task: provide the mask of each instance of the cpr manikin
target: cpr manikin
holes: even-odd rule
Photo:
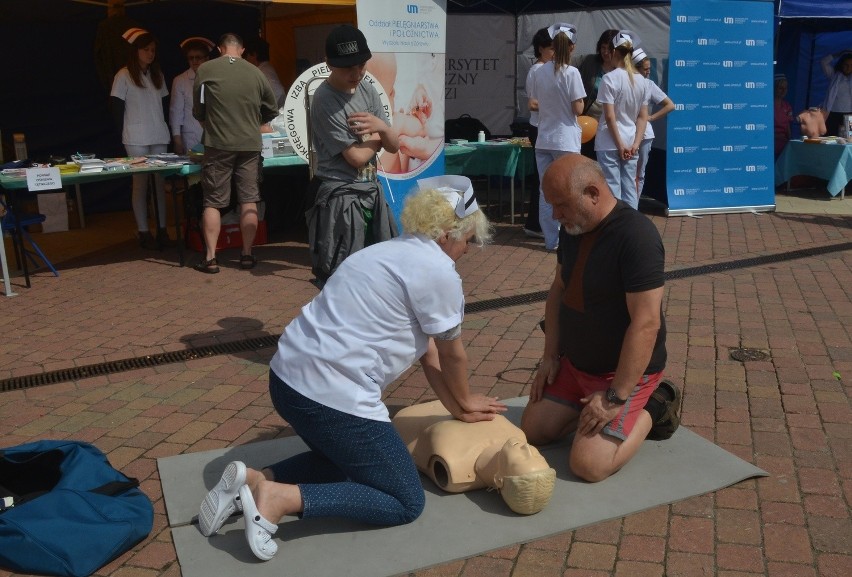
[[[533,514],[543,509],[550,500],[555,482],[556,474],[536,448],[529,445],[523,432],[502,415],[498,415],[491,421],[468,423],[454,419],[438,400],[401,409],[393,419],[393,424],[406,444],[418,469],[429,477],[443,490],[453,493],[485,488],[496,489],[510,508],[519,514]]]

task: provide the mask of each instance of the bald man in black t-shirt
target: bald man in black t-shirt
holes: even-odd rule
[[[680,390],[661,376],[666,363],[665,326],[662,305],[664,286],[664,251],[659,233],[651,220],[613,196],[597,163],[581,155],[567,155],[555,161],[543,176],[542,187],[556,219],[561,223],[557,268],[545,308],[545,350],[522,420],[522,428],[532,444],[547,444],[576,431],[569,462],[574,474],[589,481],[599,481],[619,470],[638,450],[645,438],[668,439],[679,424]]]

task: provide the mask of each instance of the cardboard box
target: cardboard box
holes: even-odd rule
[[[218,238],[216,250],[218,251],[230,248],[242,248],[242,238],[238,224],[223,224]],[[188,247],[198,252],[204,252],[203,241],[199,229],[188,221],[186,224],[186,242]],[[258,227],[253,246],[263,245],[267,243],[267,227],[265,219],[258,222]]]

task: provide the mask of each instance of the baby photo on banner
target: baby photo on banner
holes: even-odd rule
[[[446,33],[446,0],[432,0],[409,2],[394,0],[375,0],[356,4],[359,29],[364,33],[373,56],[367,63],[367,73],[379,83],[389,102],[391,124],[398,130],[400,148],[396,154],[382,150],[379,155],[379,175],[389,204],[398,220],[406,196],[416,188],[416,179],[444,174],[444,92]]]

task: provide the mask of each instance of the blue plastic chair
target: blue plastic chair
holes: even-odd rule
[[[18,257],[17,242],[18,237],[14,234],[17,228],[20,227],[20,238],[22,242],[21,250],[25,258],[29,258],[32,263],[34,268],[39,268],[39,264],[35,257],[40,258],[44,265],[52,271],[55,276],[60,276],[58,272],[30,235],[27,229],[28,226],[41,223],[46,220],[46,216],[40,213],[32,214],[14,215],[1,198],[0,203],[5,213],[2,217],[2,228],[4,233],[8,232],[12,236],[17,261]],[[27,249],[27,243],[31,247]],[[19,268],[21,263],[18,262]]]

